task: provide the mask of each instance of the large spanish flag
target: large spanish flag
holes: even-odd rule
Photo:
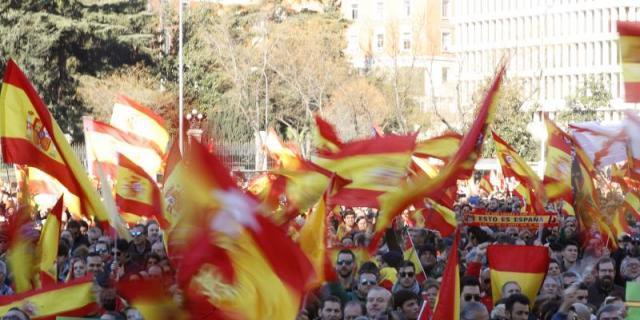
[[[149,108],[123,95],[119,95],[113,107],[112,116],[110,122],[112,126],[121,130],[127,133],[132,134],[152,143],[155,149],[160,150],[163,155],[166,151],[168,146],[169,136],[164,119]]]
[[[313,131],[313,138],[315,147],[320,151],[327,152],[336,152],[343,147],[343,143],[340,138],[339,138],[335,129],[332,125],[318,115],[315,115],[315,121],[316,125]]]
[[[545,156],[545,161],[546,165],[545,169],[544,182],[547,195],[550,201],[563,200],[570,204],[573,204],[573,198],[571,182],[572,162],[572,139],[564,132],[552,121],[545,117],[544,120],[547,132],[547,152]]]
[[[60,284],[10,296],[4,296],[0,297],[0,314],[5,314],[12,308],[20,308],[27,304],[33,305],[35,313],[30,319],[54,319],[58,316],[85,316],[92,311],[96,309],[95,299],[93,295],[93,280],[91,275],[87,277],[75,280],[71,282]]]
[[[118,282],[116,286],[119,294],[125,298],[129,304],[138,310],[145,319],[171,320],[188,319],[186,312],[178,305],[161,281],[155,279],[133,280],[122,279]]]
[[[439,232],[442,237],[447,237],[453,233],[457,228],[457,222],[455,213],[450,209],[428,198],[425,202],[424,208],[422,209],[425,222],[425,227]]]
[[[496,148],[497,157],[500,163],[503,174],[507,177],[513,177],[521,183],[524,186],[531,191],[532,203],[534,211],[538,214],[545,214],[545,207],[547,199],[544,187],[538,176],[518,153],[505,141],[499,136],[496,132],[492,131],[493,138]]]
[[[353,181],[331,198],[333,204],[350,206],[379,207],[377,197],[383,193],[394,189],[408,173],[408,168],[415,145],[415,134],[405,136],[385,136],[353,141],[345,144],[340,150],[334,153],[318,153],[311,161],[329,172],[333,172],[344,178]]]
[[[157,219],[161,227],[166,230],[169,226],[169,222],[165,218],[163,214],[162,198],[160,190],[153,180],[142,168],[138,166],[125,156],[120,154],[118,160],[119,164],[116,185],[116,191],[115,200],[121,215],[128,223],[137,223],[141,216],[151,219]]]
[[[158,173],[160,173],[164,151],[158,147],[152,141],[134,134],[126,132],[108,124],[85,117],[83,120],[85,135],[89,172],[97,176],[96,166],[101,164],[101,168],[106,175],[114,179],[117,174],[118,160],[118,154],[122,154],[136,163],[155,181]]]
[[[459,134],[455,133],[445,133],[443,135],[425,140],[417,142],[414,155],[421,158],[426,158],[430,157],[446,161],[455,155],[459,148],[463,137]]]
[[[442,284],[439,291],[433,315],[433,319],[444,320],[460,320],[460,307],[461,303],[460,298],[460,277],[459,256],[458,249],[460,238],[459,230],[456,230],[453,244],[450,249],[442,279]]]
[[[35,262],[35,256],[36,250],[34,241],[29,236],[34,227],[29,215],[31,206],[22,206],[14,216],[9,217],[8,232],[8,247],[6,251],[6,260],[8,268],[12,273],[16,293],[21,293],[32,289],[37,269]]]
[[[434,196],[456,184],[458,179],[470,178],[476,162],[480,158],[487,129],[493,118],[497,103],[497,95],[506,70],[503,66],[497,74],[482,103],[479,108],[476,119],[470,129],[461,142],[458,151],[440,171],[436,177],[423,176],[413,179],[397,188],[380,196],[381,212],[376,225],[376,236],[372,242],[372,248],[376,245],[381,236],[384,229],[406,208],[412,204],[420,201],[426,197],[438,198]]]
[[[57,267],[58,246],[62,222],[63,202],[63,196],[61,196],[49,214],[40,235],[36,250],[36,255],[38,259],[38,263],[40,274],[40,279],[43,284],[48,281],[53,282],[57,282],[58,277],[56,265]]]
[[[62,131],[55,121],[29,81],[13,60],[9,60],[5,71],[0,98],[0,141],[2,149],[3,160],[8,163],[22,164],[38,168],[55,178],[71,192],[80,198],[83,208],[83,213],[90,216],[94,216],[100,220],[107,221],[107,213],[94,187],[89,180],[83,167],[73,152]]]
[[[16,166],[16,170],[20,170],[24,172],[20,174],[16,174],[16,177],[26,177],[27,181],[26,185],[35,202],[39,209],[44,210],[51,209],[56,203],[58,199],[64,195],[64,205],[71,214],[77,219],[81,219],[81,205],[80,200],[76,195],[72,194],[54,178],[35,167],[20,166]]]
[[[624,206],[621,206],[614,211],[612,217],[611,225],[616,237],[618,239],[624,234],[631,234],[632,230],[629,225],[625,213]]]
[[[640,22],[618,21],[617,26],[618,32],[620,36],[620,49],[625,91],[625,101],[628,102],[636,103],[640,102]]]
[[[487,248],[487,255],[490,273],[492,292],[492,296],[494,303],[501,298],[501,290],[505,283],[512,281],[516,281],[519,285],[524,295],[528,296],[532,305],[542,284],[548,268],[549,260],[549,253],[548,248],[541,246],[492,245]]]
[[[190,171],[195,171],[193,178],[204,181],[196,184],[207,196],[208,204],[204,203],[198,208],[187,208],[182,210],[197,210],[193,213],[180,212],[192,219],[180,219],[172,233],[173,244],[175,254],[182,257],[179,268],[178,280],[184,291],[197,292],[223,314],[216,319],[294,319],[300,309],[304,291],[313,277],[313,268],[298,246],[277,226],[266,217],[258,213],[259,207],[255,200],[238,189],[235,183],[218,158],[208,153],[202,144],[194,143],[190,151]],[[173,233],[189,229],[189,234],[182,233],[182,238],[174,238]],[[205,206],[208,211],[200,211]]]

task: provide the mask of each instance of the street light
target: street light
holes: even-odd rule
[[[200,112],[195,108],[190,111],[185,117],[185,118],[189,124],[189,129],[187,130],[187,134],[189,138],[189,143],[191,143],[191,140],[194,139],[200,143],[202,139],[203,129],[202,129],[204,122],[206,118],[206,115]]]

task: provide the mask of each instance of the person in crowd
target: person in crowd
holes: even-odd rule
[[[460,280],[461,292],[461,299],[460,297],[461,304],[472,301],[481,302],[481,294],[479,282],[477,278],[469,276],[465,276]]]
[[[358,280],[357,289],[352,292],[350,300],[354,300],[365,304],[367,297],[367,295],[370,289],[378,285],[378,276],[379,276],[377,268],[373,265],[374,266],[368,268],[363,264],[360,269],[358,273]]]
[[[396,313],[401,315],[402,319],[411,320],[417,320],[420,312],[420,305],[421,300],[418,295],[412,291],[408,290],[397,290],[393,295],[393,299],[394,309]]]
[[[640,277],[640,260],[638,257],[626,256],[622,261],[620,267],[620,271],[622,278],[626,281],[632,281]]]
[[[146,238],[145,231],[145,227],[142,225],[137,225],[131,229],[131,235],[133,238],[133,240],[129,246],[128,250],[129,268],[131,272],[138,272],[144,269],[145,262],[146,256],[151,250],[151,245]]]
[[[465,303],[461,308],[460,315],[460,320],[490,320],[489,313],[484,305],[484,304],[474,301]]]
[[[390,303],[392,296],[391,292],[384,288],[376,286],[369,289],[367,296],[366,303],[367,316],[372,319],[377,319],[377,317],[381,316],[388,312],[390,308]]]
[[[561,270],[564,272],[568,271],[579,272],[580,266],[578,261],[579,251],[579,244],[573,241],[569,241],[564,245],[562,253]]]
[[[87,231],[87,233],[86,234],[89,245],[95,245],[98,241],[101,236],[102,236],[102,232],[100,228],[96,227],[90,227]]]
[[[408,290],[414,292],[417,296],[421,291],[420,286],[416,278],[416,273],[414,263],[411,261],[404,261],[400,266],[397,273],[398,279],[394,285],[392,291],[394,293],[401,290]]]
[[[319,316],[319,320],[342,320],[342,305],[341,301],[338,297],[330,296],[324,299],[323,299],[320,307]]]
[[[505,312],[507,319],[512,320],[528,320],[530,311],[529,306],[530,302],[528,297],[522,294],[518,293],[514,293],[507,298],[505,302]]]
[[[615,263],[613,259],[609,257],[603,257],[595,264],[596,276],[596,281],[588,289],[588,303],[598,308],[599,308],[607,296],[612,295],[623,297],[625,296],[625,290],[614,283],[615,273]]]
[[[71,261],[71,272],[69,272],[69,275],[67,281],[71,281],[75,279],[78,279],[83,277],[87,274],[88,270],[87,269],[87,265],[86,261],[81,258],[73,258]]]
[[[549,276],[548,276],[544,279],[543,284],[539,294],[542,294],[556,296],[560,295],[561,291],[561,286],[559,282],[556,278]]]
[[[505,299],[514,294],[518,294],[522,292],[520,285],[515,281],[507,281],[503,286],[501,289],[501,297]]]
[[[344,309],[343,314],[344,315],[343,320],[353,320],[357,318],[358,317],[365,316],[366,314],[366,309],[365,304],[361,303],[357,301],[349,301],[344,305]]]
[[[162,242],[162,236],[160,228],[158,222],[154,220],[151,220],[147,222],[146,229],[145,231],[147,236],[147,240],[152,244],[158,241]]]
[[[13,295],[14,293],[13,289],[8,285],[6,283],[6,278],[8,274],[7,271],[7,267],[4,261],[0,261],[0,296],[4,296]]]
[[[328,282],[322,289],[322,296],[325,297],[331,295],[339,297],[343,303],[350,301],[350,294],[358,287],[358,281],[356,272],[358,267],[355,254],[350,249],[341,249],[338,253],[335,262],[335,271],[338,278],[337,281]]]

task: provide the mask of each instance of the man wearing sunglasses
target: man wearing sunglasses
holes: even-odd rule
[[[357,264],[355,255],[350,249],[343,249],[339,251],[335,264],[335,270],[338,277],[338,281],[327,283],[324,288],[323,286],[322,293],[325,298],[331,295],[339,297],[343,303],[350,301],[350,295],[355,289],[357,285],[355,275],[357,268]]]
[[[461,288],[462,286],[461,299],[460,299],[462,306],[467,302],[473,301],[477,302],[481,302],[481,294],[479,282],[477,277],[466,276],[461,279]]]
[[[350,300],[354,301],[358,301],[362,303],[366,303],[367,299],[367,295],[372,287],[377,286],[378,282],[378,274],[373,270],[369,270],[361,269],[358,276],[358,280],[357,289],[352,292]]]
[[[130,261],[131,266],[130,271],[137,272],[141,271],[144,269],[146,257],[151,250],[151,246],[146,238],[145,231],[145,227],[142,225],[137,225],[131,229],[131,234],[133,238],[132,242],[128,249],[128,253]]]
[[[404,260],[398,269],[397,275],[398,279],[396,283],[394,284],[392,289],[392,293],[396,294],[395,293],[401,290],[407,290],[412,292],[418,295],[421,291],[420,285],[416,279],[416,274],[415,267],[412,261]]]

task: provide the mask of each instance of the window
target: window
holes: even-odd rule
[[[444,67],[441,69],[442,73],[442,83],[444,83],[448,82],[448,78],[449,68],[445,67]]]
[[[450,13],[450,0],[442,0],[442,17],[447,18],[449,17]]]
[[[380,20],[381,19],[384,17],[384,4],[382,1],[378,1],[376,5],[376,10],[377,16]]]
[[[378,49],[382,49],[384,46],[384,34],[377,34],[376,39],[376,46]]]
[[[412,37],[410,32],[404,32],[402,38],[402,49],[405,50],[410,50],[411,48],[411,39]]]
[[[405,0],[404,3],[405,11],[405,15],[408,17],[412,16],[411,15],[411,0]]]
[[[443,51],[450,51],[451,49],[451,41],[452,41],[450,32],[443,32],[442,35],[442,47]]]
[[[351,12],[352,20],[357,20],[358,18],[358,4],[352,4]]]

